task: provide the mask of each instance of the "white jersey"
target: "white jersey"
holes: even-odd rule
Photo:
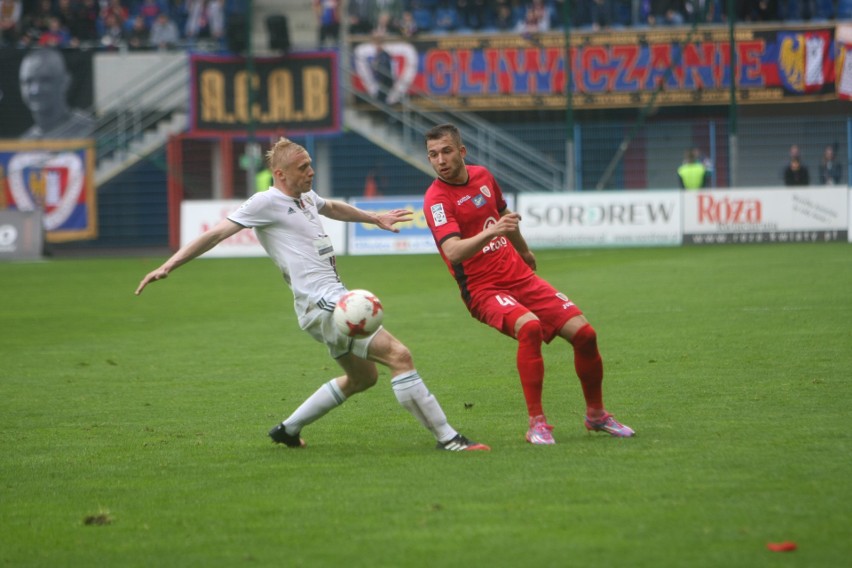
[[[290,197],[274,188],[254,194],[235,211],[229,215],[228,219],[244,227],[253,229],[261,245],[279,268],[294,295],[295,310],[301,327],[305,327],[313,317],[312,311],[318,309],[331,311],[340,295],[345,291],[336,270],[334,252],[330,237],[325,233],[319,215],[319,210],[325,206],[325,200],[312,190],[302,195],[300,199]]]

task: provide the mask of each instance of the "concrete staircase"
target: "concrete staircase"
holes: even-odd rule
[[[174,112],[171,116],[157,123],[154,128],[146,131],[138,138],[131,140],[125,148],[118,149],[106,158],[98,161],[95,176],[96,185],[103,184],[165,145],[170,136],[186,131],[188,124],[188,115],[184,112]]]

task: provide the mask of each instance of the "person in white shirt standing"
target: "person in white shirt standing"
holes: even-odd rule
[[[359,209],[344,202],[321,197],[312,188],[314,173],[311,159],[305,148],[282,137],[267,153],[267,163],[273,175],[273,185],[268,191],[256,193],[225,219],[180,249],[158,268],[147,274],[136,289],[138,296],[149,283],[165,278],[175,269],[187,263],[243,229],[252,228],[262,246],[281,271],[294,296],[294,305],[300,328],[326,346],[345,373],[328,381],[309,397],[288,417],[268,432],[272,440],[292,448],[304,447],[306,442],[299,436],[303,427],[317,420],[352,396],[375,385],[378,379],[377,363],[387,366],[392,375],[391,385],[398,402],[433,434],[437,442],[437,449],[453,451],[490,450],[488,446],[471,441],[451,427],[437,399],[430,392],[415,368],[409,349],[382,327],[368,337],[354,339],[341,334],[333,324],[332,313],[337,301],[347,290],[337,274],[333,246],[322,225],[319,215],[340,221],[368,223],[396,233],[395,224],[410,220],[412,213],[404,208],[377,214]]]

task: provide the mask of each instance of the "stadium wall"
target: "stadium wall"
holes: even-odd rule
[[[510,208],[521,213],[523,233],[531,248],[570,248],[721,245],[804,242],[851,242],[852,191],[847,188],[792,188],[776,187],[729,190],[580,193],[524,193],[509,197]],[[378,213],[400,208],[412,210],[413,220],[399,225],[400,233],[392,233],[368,224],[338,222],[323,218],[323,224],[331,237],[337,254],[363,255],[372,254],[435,254],[436,248],[426,221],[421,195],[402,198],[350,199],[350,203],[360,208]],[[225,201],[187,201],[182,203],[180,245],[188,243],[240,205],[241,200]],[[254,236],[245,231],[225,241],[207,256],[227,257],[264,256],[264,252]]]

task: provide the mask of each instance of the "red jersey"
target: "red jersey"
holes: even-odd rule
[[[469,304],[470,296],[483,289],[505,288],[534,277],[534,273],[525,262],[505,236],[498,236],[493,239],[471,258],[455,265],[450,262],[444,254],[441,245],[447,239],[455,236],[463,239],[475,236],[487,227],[496,223],[507,206],[499,185],[488,170],[483,166],[467,165],[468,183],[461,185],[450,184],[437,178],[427,190],[424,199],[424,214],[441,256],[460,287],[464,301]]]

